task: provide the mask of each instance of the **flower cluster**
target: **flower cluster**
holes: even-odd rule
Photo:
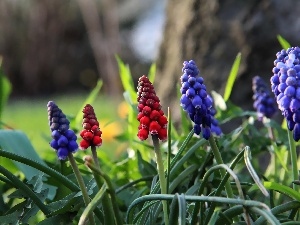
[[[83,121],[82,123],[83,129],[80,133],[80,136],[84,139],[79,143],[80,149],[86,149],[91,146],[101,146],[102,144],[102,139],[101,137],[102,133],[99,127],[99,123],[96,116],[93,108],[90,104],[86,104],[86,105],[83,110]]]
[[[278,106],[287,121],[287,125],[289,130],[293,131],[293,136],[295,141],[298,141],[300,138],[300,63],[300,47],[292,47],[286,50],[282,50],[276,54],[277,58],[274,62],[274,66],[273,70],[272,70],[274,74],[271,78],[272,90],[275,95]]]
[[[153,135],[157,135],[159,139],[163,141],[167,139],[167,125],[168,121],[161,108],[160,101],[156,94],[156,93],[152,84],[147,77],[144,75],[138,79],[138,93],[137,91],[138,96],[137,100],[138,104],[137,108],[139,113],[137,118],[140,123],[139,130],[137,135],[140,140],[145,140],[148,138],[149,134]]]
[[[268,118],[270,118],[276,113],[276,109],[274,97],[272,97],[266,83],[265,82],[260,76],[254,76],[252,80],[253,99],[254,101],[253,106],[256,110],[257,112],[258,118],[261,122],[264,116]]]
[[[187,112],[190,118],[194,123],[194,131],[198,136],[202,132],[202,137],[208,140],[211,134],[212,114],[214,117],[214,110],[211,114],[212,102],[211,98],[207,95],[206,86],[203,84],[204,80],[199,74],[199,70],[193,60],[189,61],[184,61],[182,70],[183,74],[181,77],[181,89],[180,89],[182,96],[180,100],[183,110]]]
[[[50,142],[50,146],[56,150],[58,158],[61,160],[65,160],[68,156],[69,153],[75,153],[78,148],[77,141],[76,143],[77,138],[76,133],[75,135],[74,131],[69,129],[69,122],[65,115],[62,111],[53,101],[49,101],[47,105],[48,114],[48,118],[53,140]]]

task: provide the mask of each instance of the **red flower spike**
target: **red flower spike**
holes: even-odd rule
[[[90,130],[91,129],[91,125],[88,123],[83,123],[83,128],[87,130]]]
[[[85,132],[84,136],[83,134],[83,139],[89,141],[93,139],[94,135],[92,132],[88,131],[89,132]]]
[[[101,137],[102,133],[103,132],[99,130],[94,132],[94,136],[98,136]]]
[[[94,136],[93,140],[92,141],[94,146],[101,146],[102,144],[102,139],[98,136]]]
[[[139,130],[137,135],[140,140],[142,140],[142,141],[147,139],[149,134],[148,130],[146,129],[141,129]]]
[[[88,118],[84,118],[82,123],[89,123],[89,119]]]
[[[158,120],[158,122],[162,127],[166,126],[168,122],[166,117],[164,116],[160,116]]]
[[[158,120],[161,116],[159,112],[156,110],[152,110],[151,114],[150,115],[150,119],[153,120],[158,121]]]
[[[96,131],[100,130],[98,126],[96,125],[94,125],[95,126],[92,126],[91,130],[94,132],[98,132]]]
[[[140,123],[138,128],[139,130],[137,135],[140,140],[145,140],[149,137],[149,133],[153,135],[158,135],[159,140],[166,140],[167,136],[167,132],[166,128],[168,123],[167,119],[164,115],[164,113],[161,109],[160,101],[156,94],[156,93],[152,84],[147,77],[144,75],[138,79],[138,83],[137,92],[138,96],[137,100],[139,104],[137,108],[139,112],[137,119]]]
[[[141,118],[145,116],[144,115],[142,112],[140,112],[137,117],[137,119],[139,122]]]
[[[89,141],[87,141],[83,139],[84,140],[81,140],[79,144],[79,148],[83,150],[87,149],[90,145]]]
[[[149,132],[152,134],[158,134],[158,132],[161,128],[161,127],[157,121],[152,121],[149,126]]]
[[[159,130],[158,134],[158,138],[163,141],[167,140],[167,129],[163,128]]]
[[[150,118],[146,116],[143,116],[140,120],[140,125],[141,123],[142,127],[148,127],[150,123]]]
[[[102,141],[101,137],[102,133],[99,127],[99,123],[95,114],[93,107],[89,104],[87,104],[82,111],[84,113],[83,118],[83,123],[82,123],[84,130],[81,131],[80,134],[83,139],[80,143],[80,148],[82,149],[86,149],[91,146],[100,146],[102,145]]]
[[[151,108],[149,106],[145,106],[142,111],[144,115],[149,115],[151,112]]]
[[[89,130],[84,130],[86,129],[82,130],[80,133],[80,135],[83,139],[84,134]]]

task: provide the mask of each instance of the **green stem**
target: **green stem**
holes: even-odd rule
[[[152,137],[155,153],[157,161],[157,166],[160,183],[161,189],[161,194],[167,194],[167,186],[164,169],[162,156],[161,154],[159,142],[157,135],[152,135]],[[168,210],[168,208],[167,201],[163,200],[162,202],[163,206],[164,216],[165,225],[169,225]]]
[[[45,215],[46,216],[51,213],[50,212],[50,211],[40,199],[26,184],[21,181],[15,176],[10,172],[0,165],[0,173],[1,173],[6,177],[18,188],[28,196],[40,209]]]
[[[98,168],[97,167],[96,168],[94,164],[87,161],[86,160],[86,165],[94,172],[99,175],[104,179],[106,184],[108,188],[111,199],[112,206],[115,213],[116,220],[116,224],[119,225],[123,225],[123,222],[121,217],[119,213],[119,209],[117,204],[117,200],[114,188],[113,187],[112,183],[109,177]]]
[[[111,225],[115,224],[115,215],[112,204],[111,200],[109,197],[107,192],[106,191],[103,195],[102,201],[104,216],[104,224],[111,224]],[[94,162],[96,167],[100,169],[99,161],[98,160],[96,148],[95,146],[91,146],[91,148],[93,159]],[[100,176],[96,172],[92,170],[92,172],[98,187],[100,189],[103,184],[103,181],[102,181]]]
[[[106,185],[103,185],[102,187],[95,196],[85,209],[82,214],[79,221],[78,225],[84,225],[87,219],[92,213],[95,208],[99,205],[101,200],[106,192]],[[107,224],[113,224],[111,223],[104,223]]]
[[[209,142],[216,161],[219,165],[224,163],[222,159],[221,155],[214,139],[213,135],[211,135],[209,139]],[[234,197],[233,193],[229,180],[227,180],[226,184],[225,182],[225,187],[227,195],[228,198],[232,198]],[[226,173],[224,170],[220,170],[220,175],[221,173],[222,178],[224,178]]]
[[[292,131],[289,131],[288,129],[288,135],[290,150],[291,161],[292,167],[293,181],[294,181],[299,179],[297,165],[297,156],[295,143],[292,136]],[[298,190],[298,189],[297,185],[293,183],[293,188],[294,190]]]
[[[82,193],[85,205],[87,207],[90,202],[89,196],[85,185],[82,177],[79,170],[74,158],[71,152],[70,154],[69,152],[68,157],[78,183]],[[92,213],[89,217],[89,221],[91,225],[96,225],[95,222],[93,214]]]

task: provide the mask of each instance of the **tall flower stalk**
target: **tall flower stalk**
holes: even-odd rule
[[[204,84],[204,79],[198,74],[200,73],[198,68],[193,60],[189,61],[184,61],[182,70],[183,74],[180,79],[181,81],[181,89],[180,89],[182,96],[180,100],[181,105],[184,111],[186,111],[191,120],[193,121],[194,125],[193,127],[195,134],[200,135],[202,132],[202,137],[209,141],[213,153],[216,161],[219,164],[224,164],[221,155],[213,137],[211,133],[213,132],[220,136],[221,131],[216,120],[214,117],[215,113],[215,109],[213,107],[213,102],[211,97],[207,94],[207,90]],[[226,192],[228,197],[231,198],[233,197],[233,191],[228,180],[225,185]],[[223,179],[226,173],[222,170],[220,170],[220,173]]]
[[[161,108],[160,101],[156,94],[156,93],[152,84],[147,77],[144,75],[139,78],[137,87],[138,91],[137,93],[138,95],[137,102],[138,100],[138,106],[137,108],[139,112],[137,118],[140,124],[138,128],[139,130],[137,135],[140,140],[146,140],[151,133],[155,153],[157,162],[157,166],[160,183],[161,190],[161,194],[167,194],[167,182],[165,177],[165,173],[161,151],[159,143],[159,140],[165,141],[167,138],[167,125],[168,121]],[[167,201],[163,200],[162,202],[163,206],[164,216],[164,221],[166,225],[170,224],[169,223],[168,212],[168,208]]]
[[[272,71],[274,75],[271,78],[271,84],[272,90],[275,95],[278,106],[286,120],[288,129],[288,135],[290,147],[290,154],[292,167],[293,179],[294,181],[299,179],[299,175],[297,165],[297,158],[296,149],[294,141],[300,141],[300,47],[291,47],[286,50],[282,50],[276,54],[277,58],[274,62],[274,67]],[[294,189],[298,188],[294,183]]]
[[[275,114],[278,109],[276,105],[276,103],[273,96],[271,96],[271,93],[267,84],[263,79],[262,77],[258,76],[254,76],[252,79],[253,102],[253,106],[257,113],[257,117],[259,121],[263,121],[263,118],[267,118],[269,119]],[[276,155],[275,153],[276,149],[274,137],[274,133],[272,127],[268,127],[268,134],[273,144],[272,143],[271,150],[271,162],[268,167],[266,173],[267,171],[267,174],[273,173],[275,177],[277,173],[276,159]]]
[[[83,120],[82,125],[83,129],[80,133],[80,135],[83,139],[81,141],[79,145],[81,150],[85,150],[90,147],[91,147],[93,162],[98,171],[101,171],[96,148],[102,146],[102,137],[101,139],[102,132],[100,129],[99,124],[94,109],[91,104],[86,104],[83,110]],[[119,211],[115,197],[115,191],[111,185],[109,185],[108,188],[110,195],[114,197],[114,201],[110,198],[107,192],[104,193],[102,201],[105,218],[105,224],[114,224],[116,220],[116,225],[122,225],[122,220],[119,214]],[[102,187],[103,183],[100,176],[99,177],[99,173],[95,172],[95,168],[92,172],[99,189]],[[105,175],[104,179],[105,179],[107,184],[109,177]],[[103,173],[101,173],[103,178]]]
[[[74,132],[74,131],[69,129],[70,122],[62,111],[53,101],[49,101],[47,105],[49,125],[52,132],[52,136],[53,140],[50,142],[50,146],[55,149],[59,160],[65,160],[68,158],[82,193],[84,202],[86,206],[90,203],[89,196],[83,179],[73,156],[73,153],[77,152],[78,146],[76,141],[77,137]],[[89,221],[91,225],[95,225],[95,221],[92,213],[89,217]]]

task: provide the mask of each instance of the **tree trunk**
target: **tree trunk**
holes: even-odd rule
[[[300,2],[291,0],[284,1],[284,5],[280,0],[202,0],[168,0],[166,11],[167,16],[164,33],[164,39],[160,48],[160,52],[157,64],[159,82],[157,91],[164,106],[169,106],[176,111],[172,114],[178,118],[179,113],[179,101],[176,97],[176,85],[180,84],[179,79],[182,73],[181,70],[183,61],[193,59],[197,64],[209,92],[213,90],[223,94],[225,85],[233,62],[237,54],[241,51],[242,59],[239,74],[232,91],[231,100],[236,104],[245,108],[252,109],[252,98],[251,81],[253,76],[260,75],[268,81],[271,75],[276,52],[282,49],[276,37],[279,33],[291,43],[298,41],[298,36],[293,34],[299,34],[300,30],[300,18],[297,16],[300,12]]]

